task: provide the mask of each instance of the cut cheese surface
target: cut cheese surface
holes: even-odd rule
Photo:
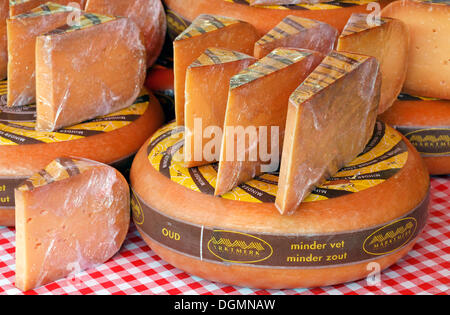
[[[403,90],[406,94],[445,99],[450,99],[450,43],[449,39],[450,29],[450,3],[447,1],[417,1],[404,0],[400,1],[395,1],[382,10],[382,16],[399,19],[408,26],[410,34],[410,45],[408,61],[408,68]]]
[[[339,32],[336,29],[325,23],[313,20],[290,15],[285,18],[276,26],[256,42],[254,50],[254,56],[257,58],[261,58],[265,56],[274,49],[280,47],[288,47],[301,48],[313,50],[326,54],[328,54],[334,47]]]
[[[388,18],[382,18],[378,20],[371,21],[369,15],[365,14],[353,14],[349,20],[338,40],[337,50],[367,55],[375,57],[380,64],[380,69],[382,77],[381,94],[379,109],[380,114],[390,107],[397,98],[401,91],[405,80],[408,62],[409,46],[409,33],[405,24],[400,20]]]
[[[74,7],[64,6],[49,2],[21,15],[17,15],[7,20],[8,38],[8,87],[7,106],[20,106],[35,103],[36,86],[35,81],[35,41],[36,37],[66,23],[69,14],[75,10]]]
[[[32,176],[16,189],[16,286],[22,290],[26,291],[95,266],[106,261],[118,252],[125,238],[129,225],[129,187],[123,176],[112,167],[89,160],[66,158],[58,158],[49,164],[46,168]]]
[[[232,77],[258,60],[240,52],[218,48],[209,48],[203,53],[188,67],[186,75],[185,128],[186,132],[185,141],[185,156],[184,160],[187,167],[197,166],[206,164],[217,161],[219,157],[220,147],[220,140],[215,143],[213,136],[219,136],[214,134],[223,127],[227,103],[229,87],[229,82]],[[208,144],[211,140],[214,145],[210,147]],[[214,131],[211,135],[204,134]],[[203,151],[209,148],[208,152]]]
[[[117,18],[89,13],[84,13],[81,17],[79,24],[63,26],[38,37],[36,41],[36,76],[37,120],[36,129],[42,131],[53,131],[101,115],[105,115],[129,106],[134,102],[144,84],[146,64],[145,55],[145,48],[142,43],[140,31],[134,22],[126,18]]]
[[[372,57],[347,53],[332,52],[323,61],[299,87],[292,94],[289,100],[285,137],[283,149],[277,197],[275,203],[281,214],[293,214],[307,195],[328,177],[332,176],[342,167],[361,153],[372,135],[376,119],[380,95],[380,86],[381,82],[378,62]]]
[[[8,53],[7,52],[7,37],[6,20],[9,15],[9,6],[8,0],[2,0],[0,3],[0,80],[6,78],[7,74]]]
[[[85,11],[94,13],[125,17],[132,19],[136,23],[143,33],[145,46],[147,53],[147,67],[151,66],[156,60],[161,52],[164,42],[166,31],[166,17],[163,6],[160,0],[129,0],[125,1],[121,0],[87,0]]]
[[[206,49],[213,47],[224,48],[244,53],[250,55],[253,53],[253,47],[258,37],[253,26],[245,22],[226,17],[209,15],[199,15],[187,29],[176,38],[173,44],[174,52],[174,84],[176,121],[178,125],[184,125],[185,88],[186,70],[191,63],[195,61]]]
[[[278,48],[262,59],[231,78],[223,134],[222,147],[219,161],[217,183],[215,189],[215,195],[221,195],[229,191],[238,185],[251,179],[265,171],[269,168],[273,171],[278,168],[278,162],[283,142],[289,96],[293,92],[324,58],[323,54],[313,51],[290,48]]]
[[[25,13],[30,11],[34,9],[39,6],[49,2],[48,0],[9,0],[9,13],[11,17]],[[83,9],[85,4],[86,0],[53,0],[50,2],[66,6],[69,5],[73,6],[74,8]]]

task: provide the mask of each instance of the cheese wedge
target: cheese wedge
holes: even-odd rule
[[[8,40],[8,84],[7,107],[20,106],[35,103],[36,86],[35,81],[35,41],[36,37],[66,23],[69,14],[76,10],[72,7],[64,6],[49,2],[23,14],[14,16],[7,20]]]
[[[407,74],[403,88],[403,92],[412,95],[422,96],[443,99],[450,99],[450,42],[449,38],[450,30],[450,5],[449,1],[415,1],[403,0],[393,2],[384,8],[381,13],[383,17],[389,17],[401,20],[406,24],[409,29],[410,35],[410,43]]]
[[[114,17],[85,13],[80,17],[80,25],[70,26],[66,25],[36,38],[36,80],[37,116],[36,129],[40,131],[52,131],[128,107],[133,103],[139,94],[144,82],[146,67],[145,48],[142,43],[140,31],[136,24],[127,18]]]
[[[9,14],[11,17],[22,14],[28,12],[37,7],[48,2],[48,0],[9,0]],[[53,0],[50,2],[66,6],[73,6],[74,8],[83,9],[85,4],[85,0]]]
[[[382,18],[378,20],[371,20],[370,16],[366,14],[353,14],[348,21],[343,31],[338,40],[337,51],[343,51],[372,56],[376,58],[380,64],[380,69],[382,77],[381,94],[379,109],[380,114],[389,108],[397,98],[401,91],[406,77],[409,45],[409,34],[406,25],[400,20],[388,18]]]
[[[262,59],[231,78],[224,127],[217,181],[215,189],[215,195],[221,195],[241,184],[268,170],[274,171],[278,169],[279,158],[283,141],[289,97],[296,88],[320,63],[325,56],[321,53],[312,51],[292,48],[278,48]]]
[[[333,1],[331,0],[249,0],[249,4],[253,6],[264,5],[266,6],[271,5],[285,5],[304,4],[308,4],[312,5],[320,3],[325,3]]]
[[[174,55],[174,82],[175,104],[176,121],[178,125],[184,125],[185,85],[186,70],[191,63],[202,53],[208,48],[217,47],[229,49],[241,52],[250,55],[253,53],[253,47],[258,38],[257,34],[253,26],[248,23],[226,17],[207,15],[204,14],[197,17],[187,29],[177,37],[173,43]]]
[[[294,91],[289,100],[286,128],[277,194],[275,203],[281,214],[292,214],[312,189],[328,177],[332,175],[362,152],[372,135],[376,119],[380,95],[381,76],[379,72],[379,65],[376,59],[372,57],[341,52],[331,52],[311,75]]]
[[[331,26],[325,23],[305,18],[289,15],[282,20],[279,24],[272,29],[255,43],[254,52],[254,56],[257,58],[261,58],[265,56],[274,49],[280,47],[291,47],[308,49],[317,51],[322,53],[327,54],[333,49],[339,32]]]
[[[85,10],[87,12],[116,16],[126,17],[132,19],[142,31],[144,38],[144,42],[147,52],[147,66],[150,67],[156,60],[160,54],[164,43],[167,25],[166,24],[166,17],[163,6],[160,0],[126,0],[87,0]]]
[[[199,166],[218,161],[219,157],[221,142],[221,136],[216,133],[221,131],[223,127],[227,103],[229,86],[229,82],[232,76],[254,63],[257,59],[248,55],[234,51],[217,48],[209,48],[202,54],[188,67],[186,75],[185,130],[185,144],[184,148],[185,158],[184,160],[187,167]],[[215,139],[220,140],[215,143]]]
[[[32,176],[15,190],[16,206],[16,285],[20,290],[26,291],[71,275],[105,262],[118,252],[126,236],[129,227],[130,215],[129,207],[130,203],[129,187],[124,177],[112,167],[89,160],[64,158],[59,158],[50,163],[45,169]]]
[[[7,77],[7,66],[8,60],[7,45],[7,41],[6,20],[9,15],[9,9],[7,0],[2,0],[0,3],[0,81]]]

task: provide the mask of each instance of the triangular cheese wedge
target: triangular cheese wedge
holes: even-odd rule
[[[238,51],[250,55],[253,53],[253,47],[258,37],[255,29],[251,24],[231,18],[219,16],[207,15],[199,15],[187,29],[176,38],[173,44],[174,52],[174,79],[175,109],[176,121],[178,125],[184,125],[185,87],[186,69],[197,57],[207,49],[213,47],[218,47]]]
[[[367,55],[375,57],[379,61],[382,78],[381,97],[379,109],[380,114],[390,107],[397,98],[401,91],[406,77],[409,48],[409,34],[405,24],[399,20],[388,18],[382,18],[378,20],[371,20],[371,16],[366,14],[353,14],[348,21],[338,41],[337,50]]]
[[[289,96],[314,69],[323,59],[324,55],[313,51],[291,48],[278,48],[262,59],[233,77],[230,82],[230,88],[225,119],[222,143],[215,194],[221,195],[267,170],[275,171],[278,167],[279,158],[283,141],[286,118]]]
[[[301,48],[313,50],[326,54],[327,54],[334,48],[335,42],[338,36],[338,31],[331,26],[325,23],[305,18],[289,15],[282,20],[279,24],[272,29],[255,43],[254,52],[254,56],[257,58],[261,58],[265,56],[274,49],[280,47],[288,47]]]
[[[134,22],[126,18],[107,16],[89,13],[83,13],[78,24],[62,26],[46,34],[39,36],[36,41],[36,76],[37,120],[36,129],[40,131],[52,131],[128,107],[133,103],[141,91],[145,78],[146,71],[145,48],[143,44],[140,30]]]
[[[112,167],[89,160],[66,158],[59,158],[50,163],[46,168],[33,175],[15,190],[16,214],[16,286],[22,290],[26,291],[103,263],[113,256],[120,248],[127,234],[130,219],[129,202],[129,187],[124,177]]]
[[[8,85],[7,106],[21,106],[35,103],[36,84],[35,83],[35,41],[36,37],[66,23],[69,15],[76,9],[71,7],[48,2],[26,13],[14,16],[7,20],[8,42]]]
[[[185,165],[188,167],[198,166],[217,161],[219,157],[221,142],[220,134],[214,134],[222,130],[228,98],[229,82],[232,77],[258,60],[256,58],[235,51],[218,48],[209,48],[202,53],[188,68],[186,73],[185,130],[185,144],[184,148],[185,158]],[[204,135],[205,132],[214,132],[208,136]]]
[[[314,187],[321,184],[323,180],[332,175],[362,152],[373,133],[379,103],[381,78],[377,60],[372,57],[347,53],[332,52],[323,61],[293,93],[290,98],[286,126],[286,136],[284,142],[276,202],[276,206],[282,214],[292,214]]]

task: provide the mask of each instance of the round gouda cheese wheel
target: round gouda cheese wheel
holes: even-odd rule
[[[158,130],[140,150],[136,156],[131,169],[132,203],[133,219],[144,240],[158,255],[171,264],[196,276],[233,285],[263,288],[288,288],[330,285],[359,279],[368,275],[375,265],[381,270],[393,264],[411,249],[425,224],[428,210],[429,176],[420,156],[411,144],[394,129],[381,122],[377,122],[373,136],[364,151],[354,160],[310,194],[293,215],[287,216],[280,215],[274,204],[277,189],[278,173],[266,173],[219,197],[213,195],[217,172],[217,163],[188,169],[182,165],[183,128],[172,123]]]
[[[450,174],[450,101],[416,97],[402,94],[389,110],[381,115],[379,118],[389,124],[402,133],[416,148],[422,156],[426,164],[431,175],[441,175]]]
[[[262,6],[250,6],[249,0],[163,0],[166,7],[166,11],[169,36],[173,39],[179,34],[200,14],[209,14],[227,16],[242,20],[254,25],[261,36],[266,33],[288,15],[293,15],[326,22],[341,31],[345,25],[349,17],[354,13],[369,13],[373,12],[375,6],[372,5],[368,6],[369,3],[379,3],[381,9],[391,1],[385,0],[376,1],[364,0],[342,0],[325,3],[309,4],[282,5]]]
[[[55,158],[69,156],[86,158],[114,166],[123,171],[129,166],[134,155],[146,140],[163,122],[164,116],[159,103],[153,94],[143,91],[132,106],[112,114],[100,117],[90,121],[59,130],[55,132],[38,132],[34,130],[36,113],[34,105],[10,108],[0,106],[0,225],[14,226],[14,188],[27,178],[44,167]]]

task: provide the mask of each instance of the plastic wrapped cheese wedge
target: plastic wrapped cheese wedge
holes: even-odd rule
[[[42,131],[53,131],[101,115],[105,115],[131,105],[137,97],[144,83],[146,71],[145,47],[142,42],[140,30],[134,22],[127,18],[105,16],[91,13],[83,13],[80,18],[80,23],[71,26],[65,25],[36,38],[36,92],[37,120],[36,129]]]
[[[239,52],[217,48],[209,48],[202,54],[188,67],[186,76],[185,129],[185,156],[184,160],[187,167],[203,165],[217,161],[219,157],[221,137],[215,133],[222,130],[224,122],[229,90],[229,82],[232,76],[233,76],[254,63],[257,59]],[[211,149],[207,152],[203,152],[211,141]],[[213,139],[219,139],[218,143]]]
[[[283,141],[289,97],[295,89],[320,63],[325,56],[321,53],[307,50],[290,48],[279,48],[230,79],[230,87],[223,132],[222,146],[220,156],[215,194],[221,195],[229,191],[238,185],[247,181],[264,172],[273,171],[277,169]]]
[[[7,106],[20,106],[35,103],[36,86],[35,81],[35,41],[36,37],[66,23],[69,15],[76,9],[72,7],[59,5],[54,3],[48,2],[26,13],[14,16],[7,20],[8,42],[8,87]]]
[[[281,214],[292,214],[307,195],[317,186],[361,153],[370,139],[374,129],[380,96],[381,77],[377,60],[373,57],[346,53],[331,52],[311,74],[294,92],[290,97],[286,125],[286,136],[284,140],[277,195],[275,203]]]
[[[410,45],[408,61],[408,68],[405,83],[402,92],[412,95],[444,99],[450,99],[450,62],[449,58],[450,46],[449,33],[450,35],[450,3],[446,1],[435,0],[425,1],[417,0],[419,1],[401,0],[403,1],[395,1],[383,9],[381,13],[383,17],[389,17],[398,19],[402,21],[408,26],[410,34]]]
[[[174,84],[176,120],[178,125],[184,125],[185,85],[186,69],[197,57],[207,49],[211,47],[217,47],[229,49],[241,52],[250,55],[253,53],[253,47],[258,38],[254,27],[248,23],[231,18],[219,16],[207,15],[202,14],[196,18],[188,28],[176,38],[173,44],[174,52]]]
[[[6,20],[9,16],[8,7],[8,0],[4,0],[0,2],[0,80],[4,79],[7,75],[7,65],[8,61],[7,50],[7,39],[6,24]]]
[[[138,25],[142,32],[144,37],[144,42],[147,52],[147,66],[151,66],[156,60],[161,52],[164,42],[167,27],[166,22],[166,17],[163,6],[160,0],[131,0],[126,1],[120,0],[87,0],[85,11],[94,13],[126,17],[131,19]]]
[[[313,50],[326,54],[328,54],[334,47],[339,32],[331,26],[325,23],[309,19],[289,15],[285,18],[274,28],[256,42],[254,50],[254,56],[257,58],[261,58],[265,56],[274,49],[280,47],[288,47],[301,48]]]
[[[25,13],[49,1],[47,0],[9,0],[9,14],[11,17]],[[67,6],[69,5],[79,9],[83,9],[85,4],[85,0],[54,0],[51,2]]]
[[[50,163],[46,168],[32,176],[16,189],[16,286],[24,291],[32,289],[67,276],[74,271],[81,271],[105,262],[118,252],[124,240],[129,227],[130,215],[130,197],[128,184],[121,174],[112,167],[89,160],[66,158],[59,158]]]
[[[379,109],[380,114],[389,108],[397,98],[400,93],[404,83],[406,76],[409,48],[409,33],[405,24],[400,20],[388,18],[374,19],[372,20],[370,15],[364,14],[353,14],[349,20],[338,40],[337,50],[367,55],[375,57],[380,64],[380,69],[382,77],[381,94]]]

